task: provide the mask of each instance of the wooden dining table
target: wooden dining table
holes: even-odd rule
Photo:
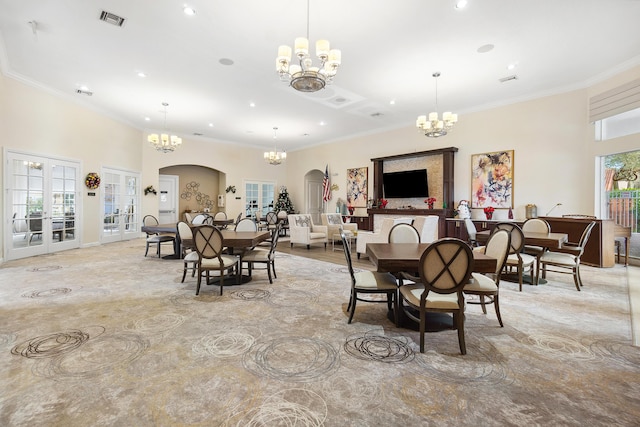
[[[369,258],[376,266],[378,272],[390,272],[394,273],[403,271],[412,272],[418,271],[419,260],[422,254],[430,244],[426,243],[367,243],[366,252]],[[474,252],[474,272],[485,273],[495,273],[497,265],[497,259],[478,252]]]

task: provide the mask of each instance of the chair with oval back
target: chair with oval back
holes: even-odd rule
[[[418,231],[412,225],[404,223],[394,224],[389,233],[388,240],[389,243],[420,243],[420,235]]]
[[[203,273],[206,278],[206,283],[209,284],[209,271],[217,271],[219,274],[219,279],[220,295],[222,295],[224,283],[225,273],[229,272],[238,267],[238,257],[224,254],[223,236],[220,230],[212,225],[202,225],[193,229],[193,237],[196,250],[198,254],[197,269],[198,278],[197,282],[196,295],[198,295],[200,290]]]
[[[205,222],[205,221],[209,215],[200,213],[202,214],[198,214],[192,219],[191,223],[197,225],[206,223]]]
[[[152,244],[157,246],[157,250],[156,250],[158,257],[161,257],[161,244],[166,243],[170,243],[174,245],[176,237],[170,234],[163,234],[146,232],[147,236],[146,241],[145,257],[147,256],[149,248]],[[153,226],[159,224],[158,220],[152,215],[146,215],[143,219],[143,226]]]
[[[541,218],[530,218],[523,223],[522,228],[523,232],[549,233],[551,230],[549,223],[545,220]],[[546,248],[539,246],[525,245],[522,252],[535,256],[538,262],[540,257],[543,254]]]
[[[413,284],[400,286],[399,291],[401,297],[400,302],[401,308],[407,317],[419,323],[420,341],[420,352],[424,354],[427,312],[452,313],[454,326],[458,333],[458,340],[461,354],[466,354],[466,348],[464,334],[464,303],[463,290],[472,274],[473,264],[473,254],[469,245],[462,240],[451,238],[444,238],[431,243],[422,254],[419,264],[419,278],[410,278],[418,281]]]
[[[256,264],[266,264],[265,270],[267,270],[269,282],[271,285],[273,282],[273,278],[277,278],[275,268],[276,248],[280,235],[280,229],[283,225],[279,222],[271,235],[269,250],[256,248],[249,251],[244,254],[242,260],[243,263],[247,262],[248,271],[248,275],[251,276]]]
[[[181,284],[185,279],[188,269],[192,271],[192,277],[194,276],[197,268],[198,255],[195,249],[195,246],[193,242],[193,235],[192,230],[188,223],[184,221],[179,221],[177,224],[177,237],[180,241],[181,251],[181,256],[184,265],[183,270],[183,275],[181,280]]]
[[[503,229],[508,231],[511,235],[510,246],[510,251],[504,267],[511,270],[515,267],[518,277],[519,291],[522,291],[524,271],[529,270],[530,274],[530,280],[531,284],[538,284],[537,275],[534,279],[534,267],[536,259],[534,256],[524,253],[522,251],[525,241],[522,229],[516,224],[512,222],[501,222],[496,225],[494,231]]]
[[[483,313],[487,314],[485,303],[485,297],[489,298],[489,303],[493,302],[497,318],[501,327],[503,327],[499,306],[499,285],[501,274],[505,264],[510,248],[510,242],[511,234],[506,230],[497,230],[491,234],[486,244],[482,249],[478,248],[474,249],[474,251],[480,250],[485,254],[496,259],[496,272],[489,275],[474,272],[468,284],[466,284],[463,290],[464,294],[477,295],[480,299],[479,303],[482,307]],[[468,304],[474,304],[479,302],[467,301]]]
[[[563,244],[561,248],[546,251],[541,257],[538,266],[536,275],[539,275],[540,266],[544,272],[542,278],[546,278],[546,272],[551,271],[559,273],[572,274],[576,288],[579,292],[583,286],[580,274],[580,260],[591,233],[596,224],[596,221],[591,221],[584,230],[578,243],[576,244],[571,243]],[[557,269],[548,269],[548,266],[552,266]],[[558,267],[562,270],[557,270]]]

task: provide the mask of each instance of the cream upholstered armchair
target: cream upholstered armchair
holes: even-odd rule
[[[327,226],[318,225],[314,225],[310,214],[289,214],[288,218],[290,233],[290,243],[292,248],[294,243],[307,245],[307,249],[310,249],[310,244],[317,243],[324,243],[325,249],[328,241],[328,231]]]
[[[328,232],[328,239],[335,235],[339,235],[341,226],[344,231],[348,231],[353,233],[358,231],[358,227],[356,223],[344,223],[342,219],[342,215],[338,213],[322,213],[321,215],[322,225],[327,226]]]
[[[359,231],[356,242],[357,252],[357,256],[359,260],[361,254],[366,254],[366,243],[388,243],[388,237],[391,229],[395,224],[402,223],[406,223],[411,224],[413,220],[412,218],[384,218],[381,227],[378,231],[371,232],[363,231]]]

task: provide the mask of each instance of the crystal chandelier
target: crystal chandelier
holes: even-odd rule
[[[158,151],[165,153],[173,152],[176,148],[182,144],[182,139],[177,136],[162,133],[164,134],[151,134],[148,136],[148,140],[154,148]],[[167,107],[169,104],[165,102],[161,103],[164,107],[164,127],[166,131],[166,125]]]
[[[309,0],[307,0],[307,38],[299,37],[295,39],[294,48],[295,54],[299,61],[299,65],[296,64],[290,65],[292,57],[292,50],[290,46],[283,45],[278,48],[278,54],[276,62],[276,69],[280,77],[280,81],[289,82],[294,89],[303,92],[315,92],[324,88],[326,84],[331,84],[341,63],[341,51],[337,49],[330,49],[330,44],[328,40],[318,40],[316,43],[316,55],[321,62],[319,66],[313,66],[309,53]]]
[[[429,114],[427,119],[426,115],[417,116],[416,126],[421,130],[424,131],[425,136],[432,137],[438,137],[446,135],[450,131],[451,131],[458,119],[457,114],[453,114],[450,112],[444,112],[442,116],[442,120],[439,120],[438,115],[438,92],[437,79],[440,75],[440,72],[436,72],[432,75],[436,80],[436,111]]]
[[[264,158],[269,164],[274,165],[279,165],[286,160],[286,156],[287,156],[285,151],[278,151],[274,145],[274,151],[268,151],[264,152]],[[273,128],[274,132],[273,139],[276,140],[277,138],[277,133],[278,127]]]

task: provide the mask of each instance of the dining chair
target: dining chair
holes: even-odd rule
[[[415,229],[417,230],[420,235],[420,243],[430,243],[439,239],[439,217],[435,215],[429,215],[427,216],[416,216],[412,224]]]
[[[572,274],[576,288],[579,292],[583,285],[580,274],[580,260],[591,233],[596,224],[596,221],[591,221],[584,230],[578,243],[569,243],[564,244],[559,248],[547,251],[542,254],[537,269],[537,276],[541,267],[542,269],[542,277],[546,279],[546,271],[568,274]],[[556,267],[556,269],[549,269],[548,266]]]
[[[250,231],[254,232],[257,231],[257,224],[250,218],[245,218],[241,220],[235,225],[235,231]]]
[[[272,211],[271,211],[266,214],[265,220],[266,222],[266,227],[268,231],[271,231],[275,229],[278,222],[278,216],[276,212]]]
[[[278,278],[275,269],[275,252],[280,235],[282,224],[279,222],[271,235],[269,250],[259,248],[255,248],[250,250],[243,255],[242,260],[243,263],[247,262],[248,275],[251,276],[256,264],[265,264],[268,276],[269,282],[271,285],[273,282],[273,278]]]
[[[381,303],[386,302],[388,310],[393,310],[394,316],[394,323],[398,325],[398,288],[396,279],[392,274],[366,270],[355,272],[352,264],[350,242],[342,228],[340,232],[346,260],[351,280],[351,288],[349,301],[347,307],[349,314],[348,324],[351,324],[355,311],[357,301]],[[360,294],[386,294],[386,301],[367,298],[360,297]]]
[[[240,212],[237,216],[235,222],[236,226],[239,223],[242,218],[242,212]]]
[[[461,353],[466,355],[466,347],[464,333],[464,304],[463,289],[471,277],[473,266],[473,254],[469,245],[464,241],[453,238],[442,238],[430,244],[422,254],[419,264],[419,277],[405,277],[415,282],[399,287],[400,300],[399,305],[407,317],[419,323],[420,343],[420,352],[424,354],[427,312],[452,313],[453,319],[453,327],[458,331],[458,341]]]
[[[530,218],[525,221],[522,226],[523,232],[528,232],[545,233],[547,234],[551,232],[550,224],[545,220],[541,218]],[[523,252],[536,257],[536,261],[539,262],[539,259],[544,252],[546,248],[539,246],[527,245],[525,244],[523,248]]]
[[[158,257],[161,257],[161,244],[166,243],[170,243],[174,246],[176,237],[170,234],[163,234],[146,232],[147,237],[146,242],[145,257],[147,256],[149,248],[152,244],[157,246],[156,250]],[[159,223],[156,217],[152,215],[146,215],[143,219],[143,226],[154,226],[159,224]]]
[[[486,255],[496,259],[496,271],[491,275],[473,272],[470,281],[463,287],[463,293],[469,295],[475,295],[479,297],[479,302],[471,301],[467,301],[468,304],[480,304],[485,315],[487,314],[485,303],[493,303],[497,318],[501,327],[503,327],[499,306],[499,285],[500,279],[510,248],[510,242],[511,236],[509,232],[504,230],[498,230],[491,234],[486,244],[482,249],[478,248],[473,250],[480,250]],[[485,301],[486,296],[490,301]]]
[[[537,285],[538,281],[538,276],[534,277],[534,267],[536,259],[535,257],[529,254],[523,253],[522,249],[523,249],[525,240],[523,231],[517,224],[510,222],[501,222],[496,225],[494,231],[503,229],[508,231],[511,235],[510,242],[510,251],[505,264],[505,268],[512,270],[515,268],[518,276],[519,291],[523,291],[522,290],[524,272],[528,269],[531,277],[530,282]]]
[[[227,216],[226,212],[220,211],[215,213],[213,217],[211,217],[211,222],[206,222],[209,224],[214,224],[214,221],[219,220],[227,220]],[[218,225],[218,228],[223,229],[227,229],[229,225],[225,224],[220,224],[222,225]]]
[[[277,214],[278,222],[282,223],[282,225],[280,229],[282,234],[285,235],[287,234],[287,230],[289,230],[288,215],[287,211],[283,210],[280,210]]]
[[[196,295],[198,295],[200,290],[203,273],[207,284],[209,283],[209,275],[210,271],[217,271],[219,274],[219,279],[220,295],[222,295],[224,283],[225,273],[233,270],[238,267],[238,257],[231,255],[227,255],[223,253],[223,237],[221,231],[213,225],[202,225],[193,229],[193,238],[196,251],[198,255],[197,268],[198,279],[197,282]]]
[[[203,214],[198,214],[192,219],[191,223],[197,225],[204,224],[208,216],[209,218],[209,215]]]
[[[388,239],[388,243],[420,243],[420,235],[418,231],[412,225],[404,223],[394,224],[389,233]]]
[[[194,277],[197,269],[198,256],[193,240],[193,234],[191,228],[187,222],[183,221],[179,221],[177,224],[177,237],[181,243],[181,257],[183,261],[183,275],[181,281],[183,284],[188,270],[192,270],[192,277]]]

